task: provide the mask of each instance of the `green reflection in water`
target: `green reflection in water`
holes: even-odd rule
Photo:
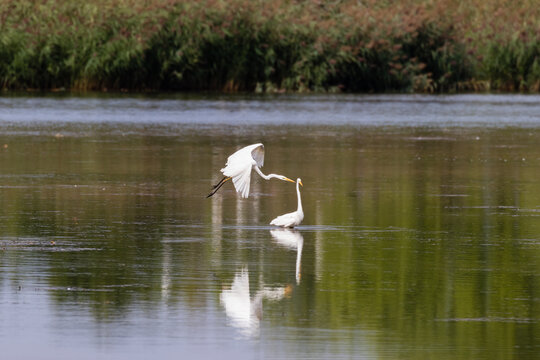
[[[539,351],[540,289],[540,154],[539,131],[534,129],[432,129],[386,128],[264,127],[223,140],[224,131],[172,129],[170,134],[146,128],[122,137],[121,129],[89,128],[80,137],[74,124],[68,135],[15,135],[1,138],[0,166],[2,170],[0,192],[2,283],[40,289],[50,295],[59,314],[67,309],[90,312],[96,322],[112,323],[168,307],[185,306],[192,311],[225,310],[222,294],[246,271],[252,299],[265,288],[287,289],[281,299],[263,299],[258,321],[279,333],[278,339],[302,339],[317,330],[328,330],[325,341],[339,345],[341,353],[356,352],[357,330],[367,331],[377,358],[533,358]],[[297,207],[294,186],[277,181],[253,180],[251,198],[241,201],[229,185],[212,199],[204,199],[229,154],[239,147],[253,142],[254,136],[266,146],[265,170],[304,179],[303,199],[306,216],[299,230],[303,240],[301,263],[297,272],[298,250],[279,243],[267,225],[272,218]]]

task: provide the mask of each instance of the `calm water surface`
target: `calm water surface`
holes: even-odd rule
[[[218,96],[152,96],[25,97],[4,95],[0,100],[0,345],[3,359],[115,359],[181,358],[272,359],[539,359],[540,345],[540,96],[288,96],[266,97]],[[269,227],[270,219],[296,208],[295,185],[253,177],[250,199],[240,199],[229,184],[211,199],[205,199],[230,153],[242,146],[260,141],[266,145],[265,173],[278,173],[303,180],[304,223],[294,231]]]

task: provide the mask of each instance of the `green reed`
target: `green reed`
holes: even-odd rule
[[[493,1],[472,3],[466,9],[458,1],[447,0],[434,5],[427,1],[404,0],[397,2],[356,1],[216,0],[193,1],[179,0],[89,0],[84,3],[62,0],[0,0],[0,87],[5,89],[140,90],[200,90],[273,92],[280,91],[388,91],[433,92],[484,89],[539,91],[540,80],[537,12],[534,2],[523,1],[519,7],[508,6],[505,16],[493,17],[499,11]]]

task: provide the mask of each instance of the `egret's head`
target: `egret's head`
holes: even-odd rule
[[[281,175],[280,174],[279,179],[282,180],[294,183],[296,182],[294,181],[293,180]]]
[[[303,184],[300,178],[297,178],[297,182],[302,186],[303,186]]]

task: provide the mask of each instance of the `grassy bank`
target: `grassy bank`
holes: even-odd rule
[[[540,91],[540,11],[534,1],[476,0],[466,3],[456,0],[431,1],[427,0],[376,1],[328,0],[309,1],[277,0],[204,0],[198,1],[172,0],[88,0],[84,3],[67,0],[0,0],[0,88],[6,89],[159,90],[280,91],[393,91],[428,92],[484,90],[522,91]]]

